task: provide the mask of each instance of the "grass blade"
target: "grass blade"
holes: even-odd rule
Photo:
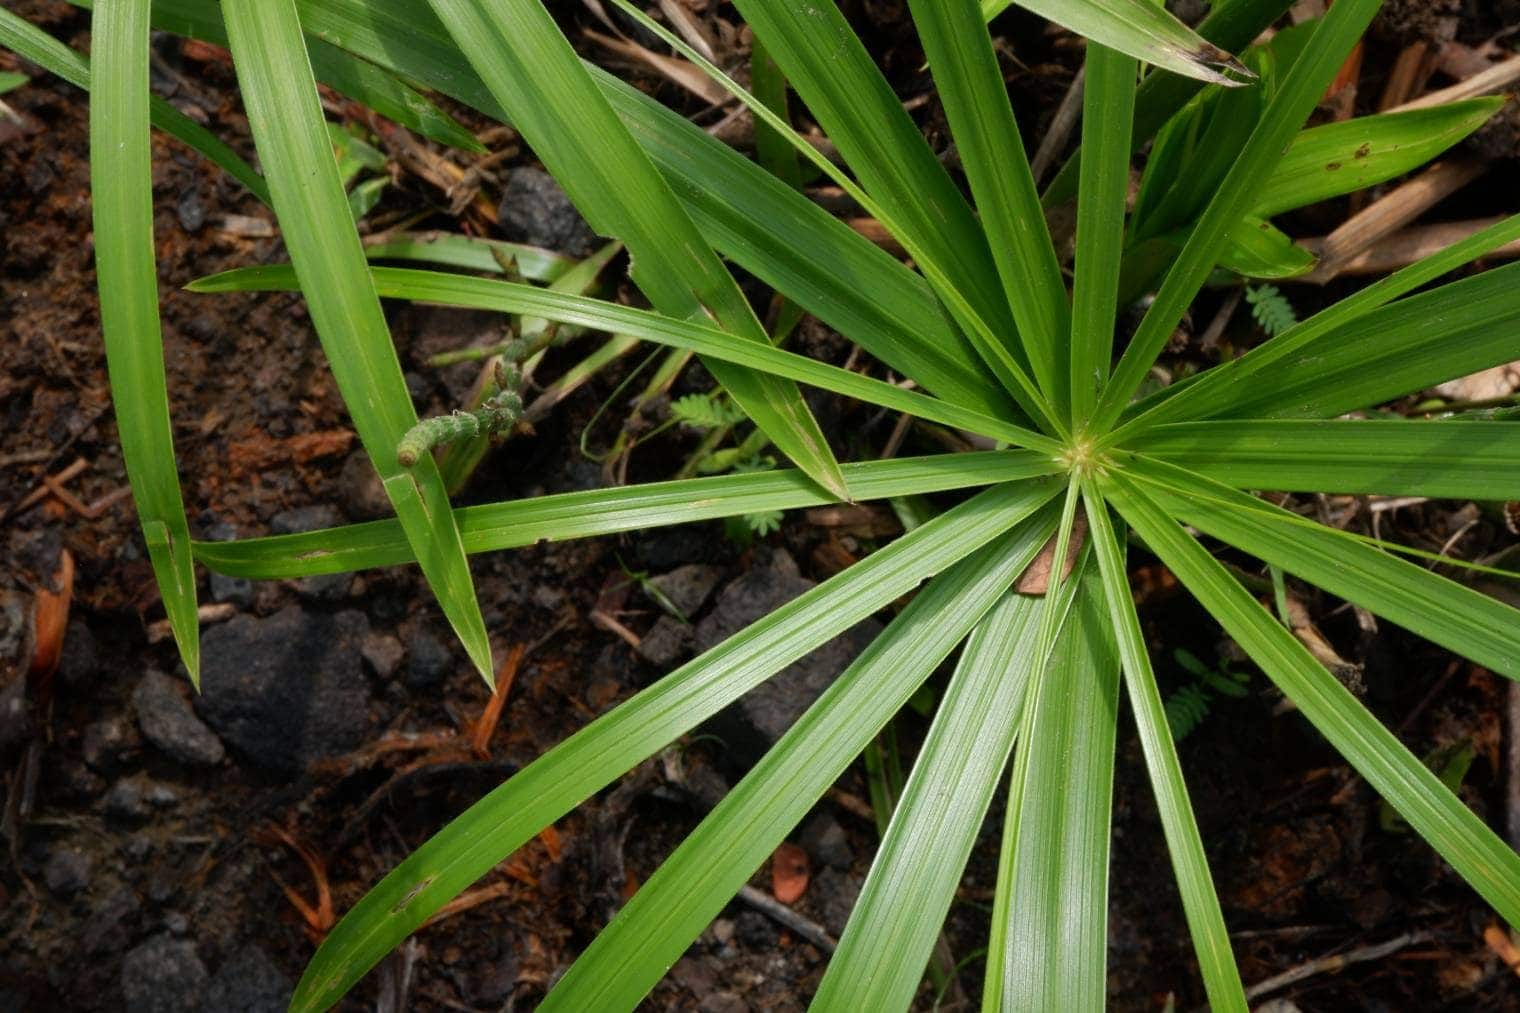
[[[705,237],[730,259],[785,294],[868,351],[941,396],[980,410],[1006,411],[1012,406],[1005,393],[984,380],[985,366],[969,342],[961,335],[925,280],[815,204],[677,114],[613,76],[587,64],[594,81],[662,173]],[[504,121],[507,116],[459,52],[431,10],[406,0],[299,0],[306,30],[410,79],[416,80]],[[795,256],[799,247],[812,251],[807,259]]]
[[[199,636],[194,569],[188,525],[181,495],[167,393],[158,305],[157,274],[153,229],[152,180],[149,122],[149,33],[147,0],[102,0],[92,19],[94,81],[99,85],[90,105],[91,194],[95,221],[97,282],[108,369],[123,458],[159,591],[182,658],[192,681],[199,686]],[[5,25],[14,16],[2,11]]]
[[[1126,447],[1238,489],[1354,494],[1376,494],[1482,500],[1520,500],[1520,423],[1492,422],[1471,425],[1407,420],[1280,420],[1215,421],[1161,426],[1139,435]]]
[[[739,0],[735,5],[787,76],[796,91],[871,196],[905,232],[955,282],[974,312],[998,334],[1012,334],[1015,324],[1006,304],[997,295],[1001,288],[986,238],[973,212],[832,0]]]
[[[1089,567],[1077,586],[1076,601],[1051,661],[1028,692],[1018,785],[1011,788],[1010,805],[1017,799],[1017,832],[1007,910],[1011,921],[1004,944],[1002,1008],[1009,1010],[1101,1009],[1105,1003],[1110,822],[1120,667],[1097,569]]]
[[[1026,483],[991,488],[926,524],[784,606],[685,665],[553,748],[481,800],[411,855],[351,909],[324,941],[298,984],[291,1008],[301,1010],[326,1008],[436,910],[532,836],[606,784],[777,671],[1000,535],[1051,499],[1057,487],[1050,483]]]
[[[1311,346],[1360,317],[1520,237],[1520,215],[1515,215],[1484,229],[1442,251],[1382,279],[1337,302],[1242,357],[1205,372],[1198,381],[1181,390],[1166,389],[1170,395],[1143,408],[1114,435],[1115,439],[1140,428],[1188,418],[1206,418],[1232,408],[1248,379],[1270,371],[1276,364]]]
[[[839,944],[814,998],[814,1009],[907,1009],[916,990],[1011,751],[1034,654],[1040,599],[1008,591],[972,632],[912,770]]]
[[[1144,483],[1147,495],[1175,518],[1448,649],[1511,678],[1520,679],[1520,612],[1496,599],[1379,550],[1348,533],[1321,525],[1251,496],[1194,476],[1182,469],[1152,461],[1140,461],[1129,473]]]
[[[388,119],[421,135],[459,149],[479,153],[486,151],[468,130],[422,95],[390,73],[368,61],[356,58],[319,39],[308,39],[308,51],[315,77],[341,94],[357,101]],[[152,7],[153,29],[226,47],[226,30],[217,6],[189,0],[154,0]],[[89,8],[95,0],[68,0],[77,6]]]
[[[1279,357],[1270,367],[1271,387],[1231,383],[1235,398],[1223,416],[1237,418],[1327,418],[1368,407],[1512,360],[1515,356],[1514,328],[1520,321],[1520,264],[1510,264],[1402,300],[1364,314]]]
[[[382,296],[419,300],[453,306],[526,314],[584,327],[626,334],[654,343],[696,351],[707,359],[787,378],[959,428],[964,428],[1017,445],[1057,453],[1060,444],[1040,433],[908,390],[761,343],[736,339],[732,334],[698,322],[684,321],[603,301],[509,282],[395,268],[373,268],[374,284]],[[196,281],[190,289],[201,292],[240,291],[289,287],[295,281],[288,267],[240,269]]]
[[[1124,669],[1128,698],[1135,717],[1146,762],[1209,1002],[1214,1011],[1246,1011],[1247,1005],[1195,819],[1129,587],[1123,553],[1102,498],[1088,492],[1086,506],[1111,619]],[[1128,519],[1128,499],[1116,502]]]
[[[1070,377],[1069,382],[1072,429],[1080,432],[1094,408],[1110,369],[1124,239],[1125,209],[1128,192],[1137,67],[1133,58],[1099,45],[1088,48],[1083,117],[1083,141],[1089,157],[1082,162],[1077,222],[1071,328]]]
[[[705,237],[729,258],[883,361],[941,397],[988,413],[1008,415],[1019,411],[1003,389],[986,381],[984,362],[944,309],[927,281],[819,206],[690,123],[601,71],[592,72],[616,110],[671,184]]]
[[[741,340],[763,346],[768,339],[747,300],[594,83],[540,2],[474,4],[464,0],[430,0],[433,8],[536,153],[600,234],[624,240],[631,257],[631,277],[658,310],[676,319],[711,320]],[[838,464],[795,385],[719,362],[708,362],[712,373],[778,448],[820,484],[842,498],[848,498]]]
[[[1159,508],[1134,488],[1114,482],[1114,493],[1127,519],[1179,579],[1335,748],[1509,923],[1520,923],[1520,858],[1487,827],[1406,748],[1214,559]]]
[[[431,589],[475,666],[489,682],[493,674],[488,640],[450,504],[434,462],[428,456],[409,472],[396,462],[396,446],[416,418],[347,203],[327,135],[293,0],[228,0],[222,6],[249,121],[267,172],[281,229],[313,321],[363,445],[374,464]]]
[[[999,337],[974,310],[963,288],[912,231],[904,227],[887,207],[872,197],[759,100],[685,42],[633,5],[630,0],[612,0],[620,9],[671,46],[742,102],[754,115],[792,143],[794,149],[839,186],[895,238],[920,267],[951,314],[970,335],[977,350],[1019,404],[1031,416],[1059,429],[1064,420],[1052,414],[1044,396],[1015,355],[1023,347],[1007,335]]]
[[[1340,0],[1327,13],[1272,99],[1255,131],[1199,220],[1181,253],[1167,274],[1156,297],[1124,353],[1094,416],[1098,429],[1108,429],[1123,410],[1218,260],[1231,231],[1250,207],[1282,155],[1380,6],[1380,0]]]
[[[1071,312],[1066,289],[1003,77],[975,0],[910,0],[910,8],[959,154],[1025,355],[1048,401],[1065,404],[1068,372],[1066,348]]]
[[[1249,78],[1251,73],[1229,54],[1201,38],[1161,6],[1148,0],[981,0],[981,11],[984,22],[1015,3],[1093,41],[1172,72],[1204,82],[1239,86],[1241,79],[1219,72],[1223,70]]]
[[[466,551],[474,553],[526,546],[544,540],[571,539],[762,512],[824,505],[834,501],[798,470],[776,470],[571,493],[455,509]],[[283,579],[403,564],[415,558],[397,521],[384,520],[313,532],[225,542],[196,542],[196,558],[215,572],[256,579]],[[1058,466],[1049,456],[1023,451],[993,451],[842,465],[846,478],[858,501],[917,495],[1039,478],[1055,473]]]
[[[1366,116],[1307,129],[1298,134],[1256,199],[1252,213],[1264,218],[1390,180],[1430,161],[1478,129],[1504,106],[1507,99],[1499,95],[1421,109]]]
[[[0,47],[7,48],[87,92],[91,87],[91,70],[85,58],[13,12],[0,7]],[[184,142],[239,181],[265,203],[269,203],[268,189],[263,178],[231,149],[208,131],[158,97],[150,95],[147,100],[149,119],[154,126]]]
[[[1232,0],[1232,2],[1212,5],[1208,14],[1195,30],[1199,36],[1222,49],[1233,52],[1242,50],[1275,22],[1295,0]],[[1204,81],[1175,74],[1148,74],[1140,85],[1137,93],[1130,155],[1151,140],[1168,120],[1203,88]],[[1041,198],[1047,207],[1063,204],[1076,197],[1082,153],[1079,148],[1063,165]]]
[[[529,245],[447,232],[401,232],[382,234],[365,240],[365,256],[372,261],[391,260],[426,263],[472,271],[505,274],[503,262],[512,264],[523,278],[551,285],[581,262],[572,257]]]
[[[850,666],[674,852],[573,965],[541,1006],[540,1010],[632,1010],[811,807],[994,604],[1049,539],[1053,514],[1046,510],[1043,523],[1035,518],[934,579]],[[888,1009],[866,995],[854,994],[840,1006],[819,995],[813,1009]]]

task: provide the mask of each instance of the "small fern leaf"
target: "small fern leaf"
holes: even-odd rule
[[[735,406],[710,394],[691,394],[673,401],[670,407],[672,418],[682,425],[696,429],[712,429],[733,424],[743,418],[742,411]]]
[[[1251,308],[1253,317],[1267,334],[1274,337],[1287,331],[1298,323],[1297,314],[1288,298],[1275,286],[1267,284],[1258,286],[1248,286],[1245,291],[1245,297]]]

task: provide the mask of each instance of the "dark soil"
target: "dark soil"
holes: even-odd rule
[[[117,450],[99,334],[90,233],[86,104],[80,93],[45,75],[5,97],[21,122],[0,122],[0,402],[6,429],[0,468],[2,664],[28,657],[10,630],[69,555],[77,569],[61,668],[25,727],[0,717],[9,852],[0,856],[0,1010],[279,1010],[314,947],[293,896],[318,907],[314,873],[327,879],[339,914],[414,847],[502,779],[702,646],[864,554],[883,536],[788,519],[779,533],[743,548],[715,524],[476,556],[474,576],[498,657],[527,649],[489,748],[478,755],[462,739],[489,699],[412,569],[259,585],[203,575],[201,602],[226,607],[205,633],[205,694],[192,702],[168,640]],[[1314,977],[1284,992],[1303,1010],[1520,1009],[1520,985],[1481,938],[1493,914],[1418,837],[1381,824],[1378,797],[1254,674],[1247,698],[1221,701],[1181,747],[1193,800],[1248,985],[1313,959],[1417,932],[1423,941],[1385,958]],[[157,136],[154,154],[162,317],[184,495],[199,538],[244,537],[366,519],[383,511],[300,299],[294,295],[196,296],[182,290],[196,276],[284,257],[267,210],[178,144]],[[527,1009],[740,774],[726,749],[696,736],[682,749],[643,765],[520,851],[489,877],[490,899],[421,932],[356,990],[347,1008]],[[1341,603],[1300,590],[1326,638],[1362,672],[1367,704],[1419,754],[1466,739],[1477,755],[1461,796],[1493,825],[1503,824],[1506,682],[1385,625],[1367,632]],[[1127,717],[1121,727],[1112,873],[1110,996],[1115,1010],[1193,1008],[1203,997],[1138,746]],[[675,966],[645,1008],[727,1011],[804,1008],[827,956],[795,933],[736,901]],[[491,455],[460,501],[488,501],[604,484],[576,444],[631,367],[609,369],[526,436]],[[813,882],[796,909],[837,935],[876,848],[863,771],[851,770],[792,838],[810,855]],[[471,374],[426,369],[427,354],[502,334],[499,318],[394,306],[393,330],[420,412],[453,408]],[[1135,582],[1149,639],[1167,689],[1191,679],[1171,658],[1180,647],[1213,664],[1234,664],[1235,650],[1163,570],[1138,558]],[[154,87],[252,157],[230,68],[214,54],[158,39]],[[1075,47],[1019,13],[1010,76],[1026,127],[1036,137],[1070,81]],[[962,960],[984,945],[1002,820],[1001,802],[989,820],[948,922],[949,951]],[[769,736],[859,648],[852,634],[789,670],[787,688],[723,733]],[[899,2],[850,4],[905,95],[927,87]],[[454,214],[439,189],[401,172],[376,216],[432,210],[423,227],[486,230],[500,227],[472,206]],[[894,420],[822,400],[817,409],[845,455],[875,455]],[[1434,549],[1469,518],[1454,504],[1426,504],[1385,518],[1383,532]],[[633,455],[629,480],[670,476],[695,443],[674,431]],[[41,0],[8,5],[84,50],[88,16]],[[1476,557],[1514,540],[1498,521],[1480,516],[1456,552]],[[659,578],[697,631],[672,621],[629,574]],[[78,458],[84,465],[65,485],[93,517],[53,494],[21,504]],[[808,353],[843,362],[848,345],[817,326],[803,332]],[[600,610],[645,639],[640,652],[590,617]],[[906,716],[895,730],[909,761],[924,723]],[[944,122],[932,100],[921,113],[927,135],[943,147]],[[979,995],[981,961],[966,960],[960,991]],[[1259,338],[1242,317],[1228,334],[1237,346]],[[707,378],[693,368],[675,392],[703,389]],[[553,222],[564,243],[584,242],[571,223]],[[1499,27],[1486,10],[1469,20],[1490,34]],[[523,175],[515,190],[538,195],[542,181]]]

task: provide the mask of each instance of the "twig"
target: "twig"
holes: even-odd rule
[[[1452,86],[1429,93],[1419,98],[1396,107],[1392,111],[1399,112],[1432,107],[1456,101],[1480,96],[1499,91],[1520,79],[1520,55],[1516,55]]]
[[[830,954],[835,951],[837,943],[822,926],[776,900],[764,892],[747,884],[739,890],[738,898]]]
[[[1342,263],[1336,277],[1376,275],[1386,274],[1424,259],[1503,220],[1504,215],[1489,218],[1412,227],[1389,236],[1374,247]],[[1487,253],[1484,258],[1520,258],[1520,240]],[[1322,284],[1326,279],[1317,271],[1304,275],[1281,279],[1279,283],[1308,283]],[[1318,255],[1327,238],[1321,237],[1302,240],[1298,244]]]
[[[1508,841],[1512,847],[1520,849],[1520,683],[1512,681],[1508,683],[1506,718],[1507,755],[1505,759],[1506,811],[1506,828]]]
[[[1342,266],[1373,247],[1376,243],[1412,222],[1427,210],[1484,174],[1489,164],[1478,160],[1454,159],[1437,163],[1351,217],[1320,242],[1320,263],[1305,281],[1326,282],[1338,275]]]
[[[518,642],[503,660],[496,674],[496,688],[478,720],[470,724],[468,732],[473,752],[481,760],[490,756],[490,741],[496,729],[506,697],[514,681],[525,652],[525,646]]]
[[[1085,89],[1085,66],[1076,73],[1031,161],[1031,170],[1035,183],[1039,184],[1054,161],[1065,148],[1072,132],[1081,116]]]
[[[1245,995],[1249,1001],[1315,976],[1327,973],[1337,973],[1353,964],[1381,959],[1412,945],[1429,941],[1433,936],[1427,932],[1416,932],[1405,934],[1383,943],[1359,948],[1346,953],[1317,958],[1246,988]]]

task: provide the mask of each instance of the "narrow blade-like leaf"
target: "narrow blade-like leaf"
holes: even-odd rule
[[[925,280],[815,204],[676,113],[599,68],[587,65],[594,80],[666,179],[705,237],[727,256],[934,393],[981,410],[1009,407],[1007,395],[984,379],[985,367],[970,343],[959,332]],[[507,116],[461,54],[430,9],[407,0],[298,0],[306,30],[353,53],[460,100],[491,116],[505,120]],[[804,259],[795,254],[801,247],[813,252]]]
[[[1511,264],[1401,300],[1365,314],[1280,357],[1265,374],[1271,377],[1270,384],[1233,386],[1234,399],[1221,415],[1234,418],[1329,418],[1426,389],[1446,381],[1513,360],[1518,352],[1513,330],[1520,321],[1520,264]]]
[[[889,720],[970,631],[1034,557],[1051,533],[1054,514],[1046,511],[1043,523],[1035,518],[933,580],[824,693],[766,755],[683,842],[580,957],[541,1006],[541,1010],[631,1010]],[[817,998],[814,1009],[891,1009],[856,994],[842,1005]]]
[[[1248,379],[1271,371],[1276,365],[1364,315],[1520,237],[1520,214],[1503,220],[1431,256],[1378,281],[1337,302],[1242,357],[1206,371],[1184,389],[1166,388],[1161,395],[1135,404],[1136,414],[1115,435],[1154,425],[1191,418],[1206,418],[1231,408],[1242,390],[1248,388]]]
[[[1034,654],[1041,599],[1009,591],[972,632],[904,789],[855,907],[814,999],[815,1009],[907,1009],[916,990],[1011,751]]]
[[[473,553],[520,547],[546,540],[564,540],[769,511],[824,505],[834,501],[798,470],[776,470],[561,494],[457,509],[456,516],[466,550]],[[312,532],[226,542],[196,542],[196,558],[216,572],[256,579],[283,579],[401,564],[415,559],[398,523],[392,519]],[[927,494],[1053,475],[1059,466],[1047,455],[1021,451],[996,451],[846,464],[842,469],[858,501]]]
[[[293,0],[228,0],[222,7],[250,125],[266,168],[283,236],[314,323],[359,436],[378,473],[431,589],[475,666],[488,681],[494,676],[489,645],[466,559],[444,486],[430,455],[409,471],[396,462],[396,445],[417,420],[354,225],[326,131]]]
[[[1380,0],[1339,0],[1328,12],[1268,106],[1251,138],[1203,213],[1116,368],[1113,380],[1101,399],[1095,418],[1100,429],[1106,429],[1117,419],[1218,260],[1230,232],[1248,210],[1288,146],[1380,6]]]
[[[1124,556],[1102,499],[1090,492],[1085,503],[1104,584],[1105,596],[1124,669],[1127,694],[1135,720],[1209,1002],[1213,1010],[1245,1012],[1247,1005],[1198,829],[1130,590]]]
[[[1242,50],[1275,22],[1295,0],[1233,0],[1228,3],[1214,4],[1195,30],[1199,36],[1224,50],[1234,52]],[[1136,98],[1131,154],[1154,138],[1163,125],[1206,85],[1201,80],[1174,74],[1148,74],[1140,85]],[[1076,196],[1083,152],[1079,148],[1063,165],[1042,196],[1047,207],[1066,203]]]
[[[1198,477],[1178,467],[1142,460],[1126,473],[1143,482],[1147,495],[1174,517],[1406,629],[1511,678],[1520,679],[1520,611],[1426,569],[1375,548],[1348,533],[1316,523],[1261,500]]]
[[[1257,197],[1251,211],[1264,218],[1383,182],[1425,164],[1478,129],[1506,103],[1505,97],[1485,97],[1422,109],[1358,117],[1305,130],[1298,134]]]
[[[1068,370],[1066,348],[1071,311],[1065,286],[1003,77],[975,0],[910,0],[910,7],[971,191],[1026,357],[1048,401],[1064,404]]]
[[[1082,1010],[1103,1008],[1107,992],[1107,926],[1110,824],[1120,666],[1099,573],[1090,565],[1077,586],[1076,602],[1048,665],[1026,695],[1025,735],[1020,740],[1019,784],[1010,789],[1010,805],[1016,805],[1018,830],[1014,853],[1002,982],[1002,1010]]]
[[[199,683],[199,635],[192,548],[180,488],[168,402],[158,304],[156,256],[153,235],[152,179],[149,122],[149,45],[148,0],[102,0],[93,18],[93,77],[98,87],[90,106],[91,188],[95,225],[95,247],[101,321],[122,454],[161,597],[182,658],[192,681]],[[4,25],[15,16],[2,11]]]
[[[778,609],[645,690],[552,749],[480,801],[406,859],[353,908],[323,942],[297,987],[292,1009],[319,1009],[331,1004],[432,913],[542,829],[590,795],[769,676],[1003,533],[1050,500],[1058,485],[1034,481],[987,490]]]
[[[1390,420],[1220,420],[1155,427],[1125,446],[1236,488],[1296,492],[1373,494],[1483,500],[1520,500],[1520,423],[1489,422],[1463,426],[1452,422]]]
[[[1043,434],[890,384],[757,342],[736,339],[733,334],[699,322],[689,322],[586,297],[497,280],[393,268],[373,268],[374,283],[381,295],[455,306],[528,314],[579,326],[631,335],[647,341],[697,352],[711,360],[797,381],[1030,448],[1056,453],[1060,445]],[[191,289],[204,292],[250,290],[287,287],[295,281],[287,267],[241,269],[197,281]]]
[[[631,257],[631,276],[651,302],[666,315],[680,319],[711,320],[740,339],[764,346],[767,336],[738,287],[594,83],[541,2],[430,0],[431,5],[512,121],[599,233],[625,241]],[[719,362],[708,363],[715,377],[781,451],[835,496],[848,498],[838,464],[795,385]]]
[[[1098,44],[1088,48],[1083,114],[1083,138],[1088,157],[1082,163],[1077,223],[1070,347],[1070,399],[1072,428],[1078,432],[1091,414],[1108,375],[1112,354],[1125,223],[1125,205],[1129,190],[1130,151],[1137,68],[1134,59]]]
[[[1206,82],[1229,85],[1241,85],[1240,77],[1250,78],[1250,72],[1229,54],[1201,38],[1164,8],[1150,0],[981,0],[983,21],[989,20],[1008,6],[1017,4],[1091,40],[1178,74]],[[1224,74],[1222,70],[1231,72],[1235,77]]]
[[[1113,482],[1113,494],[1122,512],[1149,546],[1342,756],[1510,923],[1520,923],[1520,859],[1330,673],[1311,656],[1306,648],[1243,588],[1233,576],[1151,500],[1123,481]]]

